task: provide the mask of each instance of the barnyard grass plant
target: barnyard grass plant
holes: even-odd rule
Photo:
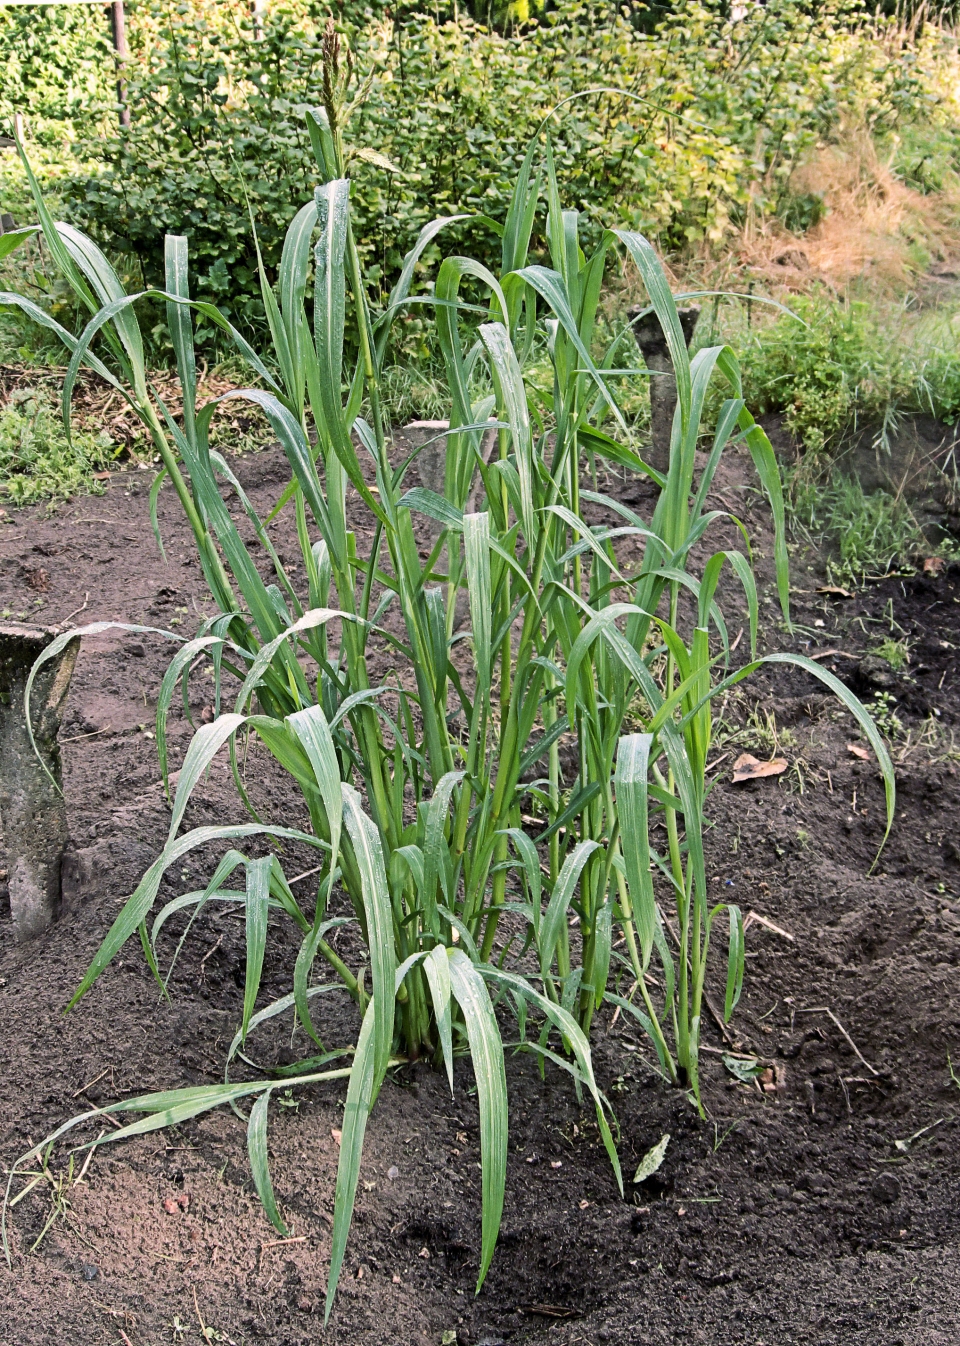
[[[187,240],[167,238],[166,290],[127,295],[97,245],[35,203],[49,252],[92,316],[78,338],[14,292],[0,297],[55,331],[72,352],[62,395],[65,419],[78,369],[86,363],[115,385],[140,415],[162,461],[161,477],[171,481],[190,524],[217,615],[178,647],[160,689],[156,731],[162,773],[168,778],[166,720],[176,690],[209,659],[216,681],[216,718],[196,729],[179,772],[167,843],[115,920],[70,1003],[75,1004],[136,933],[164,994],[160,936],[169,917],[231,902],[246,913],[244,1006],[221,1084],[144,1094],[71,1119],[15,1165],[10,1182],[58,1137],[104,1112],[138,1116],[94,1145],[184,1122],[221,1105],[247,1105],[250,1167],[268,1218],[285,1232],[267,1163],[267,1120],[276,1078],[232,1079],[230,1070],[259,1025],[284,1014],[295,1023],[311,1066],[283,1088],[347,1080],[326,1304],[329,1317],[348,1237],[368,1116],[393,1065],[429,1057],[453,1076],[454,1055],[468,1051],[477,1083],[482,1165],[480,1288],[495,1250],[505,1194],[508,1092],[500,1022],[514,1016],[523,1048],[563,1067],[592,1102],[616,1182],[622,1185],[613,1119],[590,1060],[590,1024],[606,1000],[633,1012],[651,1039],[663,1074],[699,1100],[700,1017],[718,920],[727,928],[725,1015],[734,1012],[745,966],[740,910],[709,901],[702,849],[712,698],[759,666],[757,657],[732,672],[717,586],[725,568],[745,594],[754,646],[758,607],[749,551],[716,551],[695,575],[690,559],[721,514],[706,507],[712,479],[728,446],[746,443],[774,513],[779,597],[788,618],[788,584],[781,482],[769,442],[744,405],[734,352],[718,345],[689,358],[667,278],[650,243],[634,231],[608,230],[590,257],[580,248],[578,211],[563,209],[548,142],[531,144],[503,224],[500,274],[458,254],[445,256],[431,290],[413,293],[419,258],[457,222],[441,217],[423,229],[384,310],[373,311],[364,290],[351,220],[343,136],[347,113],[336,34],[327,35],[325,106],[307,114],[319,183],[288,229],[276,286],[261,276],[272,349],[260,356],[213,306],[190,301]],[[667,475],[646,466],[615,394],[628,327],[600,352],[596,319],[606,265],[634,266],[669,341],[679,392]],[[444,363],[449,420],[443,493],[405,482],[412,459],[390,460],[381,394],[392,325],[413,303],[431,316]],[[295,509],[305,585],[298,587],[223,458],[208,447],[211,422],[226,398],[240,398],[261,408],[288,458],[292,476],[276,505]],[[269,820],[180,831],[189,797],[217,752],[255,734],[289,774],[309,813],[309,831]],[[260,383],[198,407],[192,321],[197,309],[230,337]],[[173,418],[149,383],[137,310],[150,302],[164,306],[183,390],[183,418]],[[300,941],[288,996],[263,1006],[258,1000],[267,939],[281,921],[292,924]],[[228,847],[206,885],[155,910],[161,881],[192,849],[217,840]],[[591,486],[594,463],[648,476],[659,490],[649,519]],[[800,664],[833,689],[858,719],[882,766],[892,818],[893,772],[883,743],[865,710],[831,674],[799,656],[768,655]],[[332,1049],[323,1041],[322,996],[338,988],[357,1004],[359,1036]],[[314,847],[320,869],[309,906],[291,891],[279,854],[287,840]],[[265,584],[221,492],[231,486],[270,557],[276,582]],[[705,398],[715,378],[728,388],[698,481],[695,467]],[[329,937],[345,919],[357,923],[366,953],[363,969],[344,964]],[[386,644],[408,674],[377,686],[370,656]],[[525,363],[548,348],[553,387],[526,383]],[[607,992],[612,960],[625,958],[634,987],[627,997]],[[367,554],[347,503],[350,485],[372,525]],[[413,529],[415,513],[431,518],[435,542],[424,560]],[[531,237],[545,198],[545,259],[531,258]],[[662,963],[663,992],[647,977],[653,958]],[[352,368],[345,361],[345,332],[356,340]],[[659,853],[653,828],[663,822],[668,845]],[[253,859],[241,847],[279,844]]]

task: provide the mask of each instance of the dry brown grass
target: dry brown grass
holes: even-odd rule
[[[821,193],[827,210],[823,219],[800,237],[791,233],[776,219],[761,222],[749,217],[734,253],[738,267],[774,287],[799,292],[818,282],[839,291],[857,282],[866,282],[872,290],[891,295],[904,293],[933,262],[943,263],[960,255],[960,191],[945,191],[924,196],[906,186],[879,155],[875,143],[865,131],[848,131],[834,144],[822,146],[793,175],[790,186],[793,193]]]
[[[93,371],[81,369],[72,400],[72,423],[80,430],[92,433],[104,431],[133,458],[152,458],[154,450],[147,438],[141,421],[120,393]],[[0,365],[0,409],[7,405],[13,393],[27,388],[39,390],[58,405],[66,369],[54,366]],[[214,419],[212,438],[221,449],[230,447],[232,441],[247,442],[247,437],[261,426],[261,418],[242,403],[226,402]],[[182,408],[179,380],[173,371],[158,370],[151,373],[150,378],[171,414],[179,420]],[[200,405],[238,386],[235,380],[202,366],[197,396]],[[270,438],[266,430],[261,438]]]

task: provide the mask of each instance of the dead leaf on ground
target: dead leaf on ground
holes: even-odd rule
[[[337,1128],[332,1128],[330,1133],[335,1142],[338,1147],[341,1145],[342,1135],[342,1131]]]
[[[853,596],[851,592],[843,587],[832,585],[828,585],[817,588],[817,593],[849,598]]]
[[[760,761],[750,754],[744,753],[737,758],[733,765],[732,779],[735,783],[774,776],[781,774],[788,769],[788,761],[783,758],[775,758],[765,762]]]
[[[847,743],[847,749],[850,754],[861,760],[869,760],[870,754],[868,750],[859,744]]]
[[[944,566],[945,562],[944,557],[931,557],[925,558],[923,564],[923,572],[928,574],[938,575]]]

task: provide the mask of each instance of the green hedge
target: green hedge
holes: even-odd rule
[[[721,0],[687,2],[650,34],[643,5],[574,0],[520,33],[501,35],[464,16],[456,22],[412,10],[346,9],[341,27],[352,53],[359,104],[348,133],[355,146],[387,158],[395,169],[357,157],[352,165],[355,220],[368,279],[388,284],[420,227],[438,214],[471,213],[461,227],[463,251],[483,259],[499,252],[498,238],[480,216],[501,217],[525,146],[557,103],[588,90],[616,89],[569,101],[548,123],[560,176],[589,219],[638,228],[671,248],[719,242],[749,207],[782,210],[787,180],[799,156],[846,117],[877,128],[929,104],[930,50],[897,43],[856,4],[830,0],[815,9],[791,0],[749,5],[736,21]],[[301,108],[320,102],[320,42],[327,7],[308,0],[272,4],[261,36],[254,34],[247,0],[128,3],[132,127],[124,133],[103,116],[103,90],[90,92],[92,133],[75,145],[76,158],[91,164],[61,182],[68,215],[113,248],[137,255],[147,281],[160,280],[163,234],[189,235],[196,290],[251,326],[261,317],[248,204],[268,267],[276,265],[286,224],[312,190],[314,177]],[[0,37],[26,20],[0,9]],[[92,40],[111,79],[113,61],[102,56],[102,34]]]

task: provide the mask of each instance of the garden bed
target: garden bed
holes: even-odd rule
[[[960,1226],[959,1089],[948,1074],[948,1053],[960,1054],[960,777],[951,737],[960,720],[960,571],[887,579],[850,597],[825,592],[817,571],[796,570],[796,635],[778,633],[767,604],[767,645],[815,654],[866,697],[886,691],[900,720],[897,823],[873,875],[868,874],[883,832],[882,788],[874,763],[857,756],[854,724],[806,673],[768,667],[726,711],[733,729],[709,804],[708,873],[716,893],[765,918],[749,924],[745,989],[726,1043],[714,1021],[705,1024],[702,1082],[708,1121],[658,1079],[648,1044],[633,1024],[605,1008],[593,1034],[597,1074],[617,1113],[627,1200],[620,1198],[589,1110],[580,1108],[567,1076],[524,1055],[508,1058],[511,1148],[501,1240],[481,1296],[474,1298],[480,1227],[478,1123],[469,1064],[461,1063],[452,1100],[442,1075],[421,1064],[389,1075],[368,1128],[355,1220],[334,1315],[323,1341],[361,1346],[446,1342],[613,1343],[884,1343],[925,1346],[956,1341],[960,1322],[955,1270]],[[309,1343],[320,1341],[342,1092],[299,1090],[270,1124],[273,1181],[293,1241],[281,1241],[262,1213],[250,1179],[243,1126],[229,1111],[95,1153],[81,1184],[40,1184],[12,1211],[12,1271],[0,1270],[0,1336],[21,1346],[67,1340],[154,1346],[170,1341]],[[72,1013],[60,1013],[121,903],[163,844],[169,820],[151,735],[155,698],[172,647],[158,637],[115,632],[84,642],[62,731],[65,788],[76,855],[69,860],[71,904],[63,919],[33,945],[15,947],[8,912],[0,912],[0,1004],[2,1008],[0,1147],[6,1163],[83,1107],[152,1089],[216,1082],[239,1016],[243,992],[243,925],[231,917],[202,916],[176,964],[169,1003],[160,1003],[138,945],[129,945]],[[102,497],[76,499],[52,516],[37,508],[10,515],[0,533],[0,604],[12,617],[53,623],[112,619],[192,632],[212,609],[174,496],[160,495],[165,564],[148,528],[148,472],[116,472]],[[282,455],[270,449],[235,461],[239,478],[263,516],[289,477]],[[189,825],[242,817],[230,776],[218,761],[188,810]],[[283,776],[258,747],[245,764],[250,793],[286,823]],[[742,747],[769,758],[778,744],[791,768],[781,776],[733,786],[728,768]],[[262,1001],[287,992],[294,945],[270,939]],[[722,1049],[769,1061],[772,1088],[737,1082],[722,1064]],[[747,458],[732,456],[716,488],[721,507],[751,496]],[[630,1182],[640,1157],[668,1131],[672,1136],[661,1172],[637,1190]],[[356,1024],[347,997],[319,1017],[331,1043],[353,1040]],[[280,1028],[257,1035],[256,1059],[274,1067],[294,1058]],[[886,639],[906,641],[910,663],[888,674],[867,656]],[[209,870],[201,850],[160,892],[170,897]],[[280,555],[297,549],[289,510],[272,529]],[[179,713],[170,718],[175,766],[192,731]],[[314,862],[286,853],[285,871],[296,875]],[[197,695],[195,718],[213,713]],[[349,932],[337,947],[351,960]]]

